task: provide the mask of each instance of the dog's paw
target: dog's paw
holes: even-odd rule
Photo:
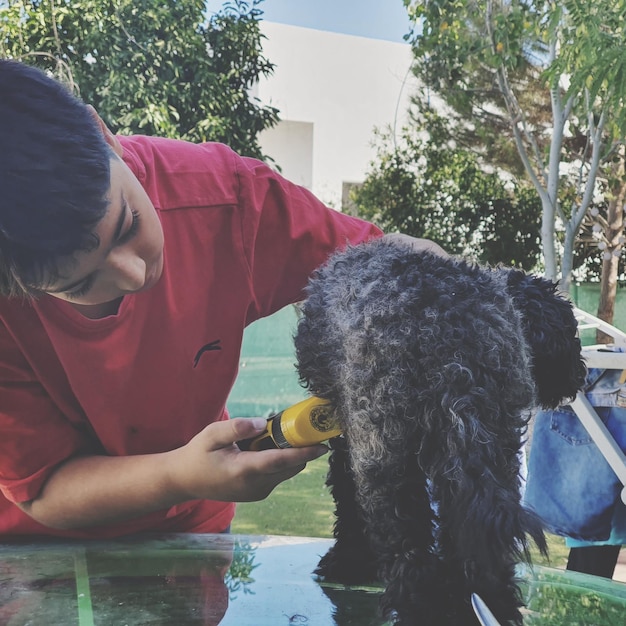
[[[376,564],[373,561],[364,559],[362,555],[362,551],[358,552],[347,549],[343,549],[333,546],[321,559],[314,573],[323,581],[340,583],[350,585],[375,584],[378,580]]]

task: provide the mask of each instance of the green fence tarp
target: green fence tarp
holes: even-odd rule
[[[296,360],[293,345],[293,337],[297,323],[297,309],[293,306],[288,306],[270,317],[259,320],[246,329],[243,343],[239,375],[228,402],[229,411],[232,417],[268,416],[285,408],[304,398],[307,394],[299,382],[295,365]],[[586,283],[572,286],[571,297],[576,306],[596,316],[600,290],[599,284]],[[618,328],[626,331],[626,288],[619,288],[616,301],[614,325]],[[582,338],[584,344],[595,343],[595,331],[584,331]]]

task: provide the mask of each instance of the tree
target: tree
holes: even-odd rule
[[[624,234],[624,210],[626,206],[626,158],[623,141],[626,130],[626,54],[624,50],[626,39],[623,26],[626,15],[626,2],[619,0],[613,2],[591,3],[570,0],[564,4],[570,21],[570,45],[564,49],[550,69],[553,75],[560,73],[571,76],[570,93],[584,93],[588,102],[602,104],[598,107],[600,116],[606,114],[605,143],[610,146],[599,175],[606,200],[606,210],[602,212],[593,209],[587,217],[595,229],[598,247],[602,254],[601,287],[598,317],[610,323],[613,319],[621,253],[625,239]],[[598,332],[598,341],[608,341],[613,339]],[[588,107],[593,115],[593,107]]]
[[[432,111],[422,111],[410,129],[404,129],[399,140],[395,141],[391,133],[378,133],[377,154],[362,186],[354,191],[352,198],[360,215],[374,221],[385,230],[399,230],[407,234],[434,240],[451,253],[459,254],[492,264],[502,263],[531,270],[537,264],[540,251],[538,230],[531,225],[540,219],[541,208],[539,200],[529,187],[511,183],[508,189],[496,172],[486,173],[476,157],[468,150],[456,147],[444,140],[447,133],[445,120]]]
[[[611,161],[625,128],[623,95],[626,77],[626,33],[623,28],[626,0],[597,0],[593,3],[565,0],[561,3],[517,0],[403,0],[411,16],[419,26],[412,35],[418,75],[456,111],[479,122],[489,119],[505,120],[520,160],[542,203],[541,236],[546,275],[554,280],[560,276],[562,287],[567,290],[571,281],[576,237],[598,190],[598,176],[601,168]],[[536,113],[549,102],[550,124],[546,127]],[[541,86],[544,97],[528,102],[528,95]],[[564,158],[568,142],[572,144],[568,159]],[[557,244],[560,240],[562,245],[560,256]]]
[[[264,106],[250,95],[250,89],[259,77],[270,74],[274,66],[262,55],[259,0],[226,2],[221,10],[206,21],[204,0],[6,0],[0,7],[0,56],[23,60],[49,70],[70,84],[85,101],[93,105],[115,131],[125,134],[138,133],[182,138],[192,141],[223,141],[242,154],[261,157],[257,134],[278,121],[276,108]]]

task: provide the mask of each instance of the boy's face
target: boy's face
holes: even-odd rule
[[[122,296],[148,289],[159,280],[163,267],[163,232],[156,210],[137,179],[121,159],[112,157],[107,212],[94,229],[100,240],[98,247],[88,252],[80,252],[69,258],[61,260],[59,277],[54,283],[47,285],[44,291],[54,297],[80,305],[99,305],[117,300]]]

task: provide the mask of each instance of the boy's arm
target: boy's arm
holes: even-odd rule
[[[127,520],[190,500],[205,499],[224,501],[251,501],[263,499],[280,483],[301,471],[309,461],[327,452],[324,446],[255,452],[241,452],[233,442],[260,434],[266,426],[266,419],[238,418],[209,425],[188,443],[180,448],[165,453],[120,457],[98,456],[75,457],[65,462],[49,477],[39,495],[33,500],[17,505],[26,513],[40,523],[51,528],[70,529],[87,527]]]

